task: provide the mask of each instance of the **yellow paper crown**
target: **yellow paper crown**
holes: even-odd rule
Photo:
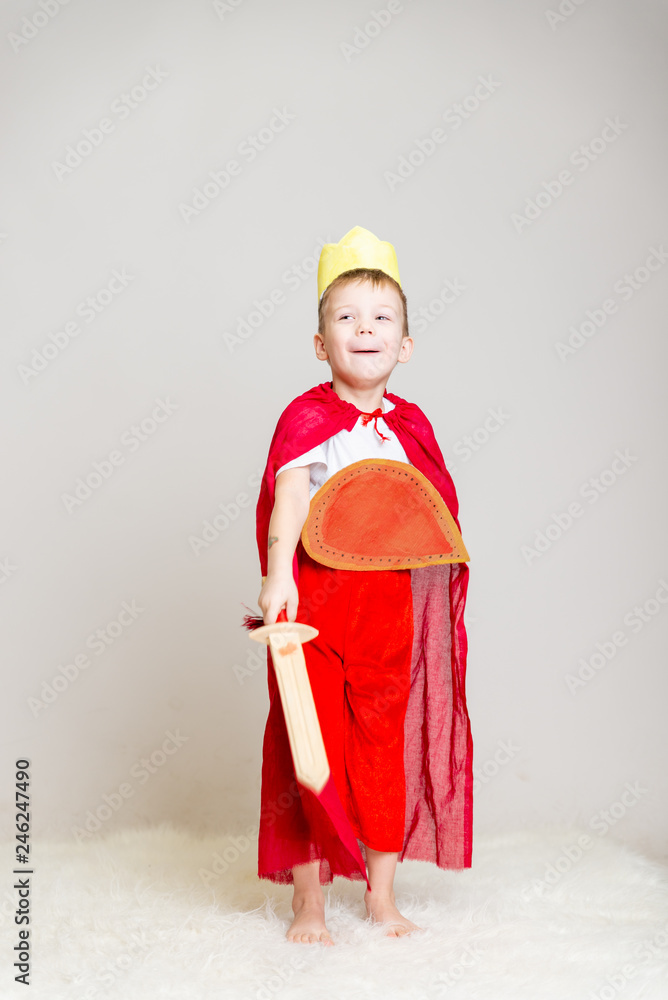
[[[357,225],[343,236],[338,244],[325,244],[321,252],[318,269],[318,299],[320,300],[325,290],[337,276],[346,271],[362,267],[382,270],[400,284],[398,265],[394,246],[388,242],[381,241],[371,232]]]

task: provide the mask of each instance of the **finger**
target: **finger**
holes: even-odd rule
[[[275,604],[271,604],[268,610],[270,611],[270,619],[265,623],[269,624],[273,624],[277,622],[280,611],[286,606],[284,602],[279,605]]]

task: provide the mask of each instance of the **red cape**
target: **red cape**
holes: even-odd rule
[[[414,637],[412,683],[405,725],[405,769],[407,802],[404,847],[398,858],[431,861],[444,869],[471,867],[472,841],[472,740],[465,695],[467,645],[464,612],[468,581],[468,566],[465,562],[430,566],[412,570]],[[352,430],[362,411],[338,396],[330,382],[323,382],[294,399],[281,414],[272,439],[257,505],[257,540],[262,576],[267,573],[269,523],[274,504],[276,472],[281,466],[313,448],[343,429]],[[382,416],[405,450],[409,462],[421,471],[439,492],[460,529],[456,491],[429,421],[417,406],[385,390],[384,395],[395,407]],[[347,829],[342,805],[330,807],[333,792],[331,779],[320,800],[346,847],[342,855],[350,857],[349,871],[339,860],[337,873],[352,878],[362,877],[352,829]],[[268,652],[269,699],[279,697],[271,658]],[[262,857],[259,874],[280,882],[291,882],[291,874],[262,872]],[[292,573],[298,586],[298,558],[295,552]],[[272,733],[265,733],[265,748],[272,746]]]

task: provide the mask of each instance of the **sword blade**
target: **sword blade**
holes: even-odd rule
[[[282,631],[269,632],[268,639],[282,703],[297,781],[317,794],[321,792],[329,777],[330,770],[312,692],[299,633],[295,631]]]

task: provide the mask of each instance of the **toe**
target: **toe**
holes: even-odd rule
[[[400,924],[391,924],[388,930],[388,936],[397,937],[403,936],[408,933],[408,929],[404,925]]]

